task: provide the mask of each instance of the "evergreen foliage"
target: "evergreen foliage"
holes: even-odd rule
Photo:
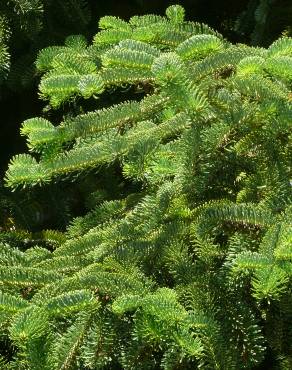
[[[48,101],[53,110],[65,107],[70,111],[58,125],[45,116],[28,119],[22,124],[21,133],[26,137],[30,154],[19,154],[12,159],[6,174],[6,185],[13,189],[42,186],[49,187],[60,181],[72,182],[93,172],[105,179],[109,172],[115,181],[97,189],[96,201],[87,215],[73,219],[65,233],[48,246],[34,242],[32,247],[20,250],[6,241],[0,248],[1,267],[0,272],[1,292],[0,297],[2,337],[12,354],[10,358],[3,357],[3,369],[254,369],[270,357],[270,368],[288,370],[292,365],[292,300],[291,289],[292,267],[291,117],[292,39],[284,36],[265,49],[231,44],[207,25],[185,21],[184,9],[177,4],[167,8],[165,17],[150,15],[132,17],[128,22],[109,16],[100,19],[100,31],[89,46],[81,35],[68,36],[64,46],[52,46],[39,52],[36,65],[42,76],[39,87],[41,98]],[[131,91],[134,97],[116,101],[111,105],[104,99],[113,91]],[[122,188],[126,181],[129,190],[114,196],[113,187]],[[107,199],[101,196],[103,189],[111,194]],[[91,111],[84,109],[88,103],[97,108]]]
[[[36,74],[36,70],[34,66],[34,60],[38,51],[42,48],[54,42],[62,42],[64,38],[68,33],[81,32],[85,33],[91,17],[89,5],[86,0],[9,0],[0,2],[0,85],[6,77],[8,87],[15,91],[30,87],[34,81]],[[12,58],[12,64],[9,62]]]

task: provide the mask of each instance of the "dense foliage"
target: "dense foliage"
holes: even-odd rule
[[[134,16],[127,22],[112,16],[100,18],[99,30],[90,46],[82,35],[68,36],[64,45],[45,48],[38,55],[36,66],[42,76],[39,87],[40,96],[61,114],[31,118],[22,123],[21,132],[26,138],[30,154],[19,154],[12,159],[5,177],[6,185],[12,189],[44,187],[51,190],[51,184],[87,182],[92,190],[87,199],[88,213],[71,221],[65,233],[49,231],[34,236],[18,233],[7,234],[0,250],[0,280],[1,368],[9,369],[254,369],[268,361],[271,369],[291,369],[292,309],[291,281],[292,265],[291,118],[292,38],[282,37],[266,48],[233,45],[205,24],[185,21],[183,7],[174,5],[166,9],[166,16]]]
[[[101,1],[89,0],[2,0],[0,4],[0,92],[1,132],[6,141],[1,141],[0,170],[1,179],[7,167],[8,160],[11,156],[24,150],[25,144],[19,134],[19,123],[28,118],[39,115],[44,105],[37,99],[37,88],[39,76],[34,64],[38,52],[44,47],[57,44],[62,45],[68,35],[79,33],[86,36],[87,40],[91,40],[98,30],[98,19],[104,15],[111,14],[127,19],[136,14],[146,14],[153,13],[163,15],[165,11],[165,7],[172,4],[172,0],[126,0],[121,3],[114,0]],[[243,0],[239,1],[227,0],[222,1],[212,0],[183,0],[182,3],[186,10],[188,18],[196,21],[205,23],[217,30],[232,42],[240,42],[265,47],[269,45],[281,35],[291,36],[292,9],[290,0]],[[40,203],[39,208],[45,208],[46,204],[33,195],[34,201]],[[0,203],[3,197],[3,193],[0,189]],[[44,226],[40,223],[39,228]]]

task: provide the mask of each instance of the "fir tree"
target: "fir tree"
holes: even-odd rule
[[[207,25],[186,21],[183,7],[175,5],[167,8],[165,17],[152,15],[132,17],[129,22],[109,16],[100,19],[100,31],[89,46],[81,35],[68,37],[64,46],[52,46],[41,51],[35,64],[41,73],[40,96],[49,102],[53,109],[75,107],[59,124],[50,122],[46,116],[25,120],[21,129],[31,154],[19,154],[12,159],[6,175],[6,185],[12,188],[47,186],[60,181],[72,182],[88,173],[97,172],[101,178],[118,168],[116,181],[129,183],[131,191],[104,199],[100,198],[86,216],[75,218],[68,227],[65,239],[61,238],[51,247],[36,245],[23,251],[2,243],[0,277],[2,291],[0,296],[2,336],[13,353],[13,359],[3,357],[3,368],[12,369],[208,369],[252,369],[263,363],[267,352],[272,357],[274,369],[291,369],[291,350],[291,271],[292,220],[291,191],[291,117],[292,38],[282,37],[266,49],[231,44]],[[130,90],[136,98],[108,105],[104,99],[113,89]],[[98,109],[84,112],[88,101]]]

